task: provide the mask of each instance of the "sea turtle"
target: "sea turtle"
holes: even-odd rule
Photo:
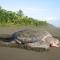
[[[14,33],[13,36],[14,34],[16,38],[15,39],[16,42],[20,44],[22,44],[27,47],[34,48],[43,48],[47,49],[51,46],[59,47],[60,43],[58,39],[54,38],[50,33],[44,30],[32,29],[30,28],[26,29],[28,28],[24,29],[23,29]]]
[[[33,48],[40,48],[49,49],[50,45],[51,46],[59,47],[59,40],[53,37],[52,36],[50,33],[44,30],[40,30],[32,28],[33,29],[29,28],[24,28],[26,29],[22,29],[18,31],[14,32],[10,35],[11,36],[6,39],[5,37],[5,41],[6,40],[9,42],[7,44],[8,46],[12,44],[16,44],[17,43],[19,45],[24,46],[22,47]],[[8,41],[8,40],[9,40],[10,41]]]

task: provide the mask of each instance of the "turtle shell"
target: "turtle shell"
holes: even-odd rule
[[[42,36],[44,36],[48,33],[46,31],[42,31],[41,29],[41,31],[36,29],[37,30],[33,29],[24,29],[26,30],[21,30],[16,32],[16,40],[18,43],[22,43],[20,42],[25,43],[31,43],[39,41],[44,37]]]

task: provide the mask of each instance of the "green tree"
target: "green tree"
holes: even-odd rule
[[[22,16],[24,15],[22,10],[19,10],[17,13],[17,15],[21,17]]]

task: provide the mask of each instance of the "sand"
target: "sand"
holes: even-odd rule
[[[49,51],[42,52],[38,52],[29,50],[14,48],[2,47],[0,47],[0,60],[60,60],[60,48],[54,48]]]

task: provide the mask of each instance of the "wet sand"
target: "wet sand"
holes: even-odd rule
[[[13,48],[4,47],[0,47],[0,60],[60,60],[60,48],[54,48],[49,51],[43,52],[39,52],[27,50],[23,49]]]
[[[14,48],[4,47],[0,47],[0,60],[60,60],[60,48],[52,48],[48,51],[42,52],[38,52],[24,49],[18,48]],[[17,30],[18,29],[8,28],[0,28],[0,34],[4,33],[8,33],[8,34],[12,32]]]

